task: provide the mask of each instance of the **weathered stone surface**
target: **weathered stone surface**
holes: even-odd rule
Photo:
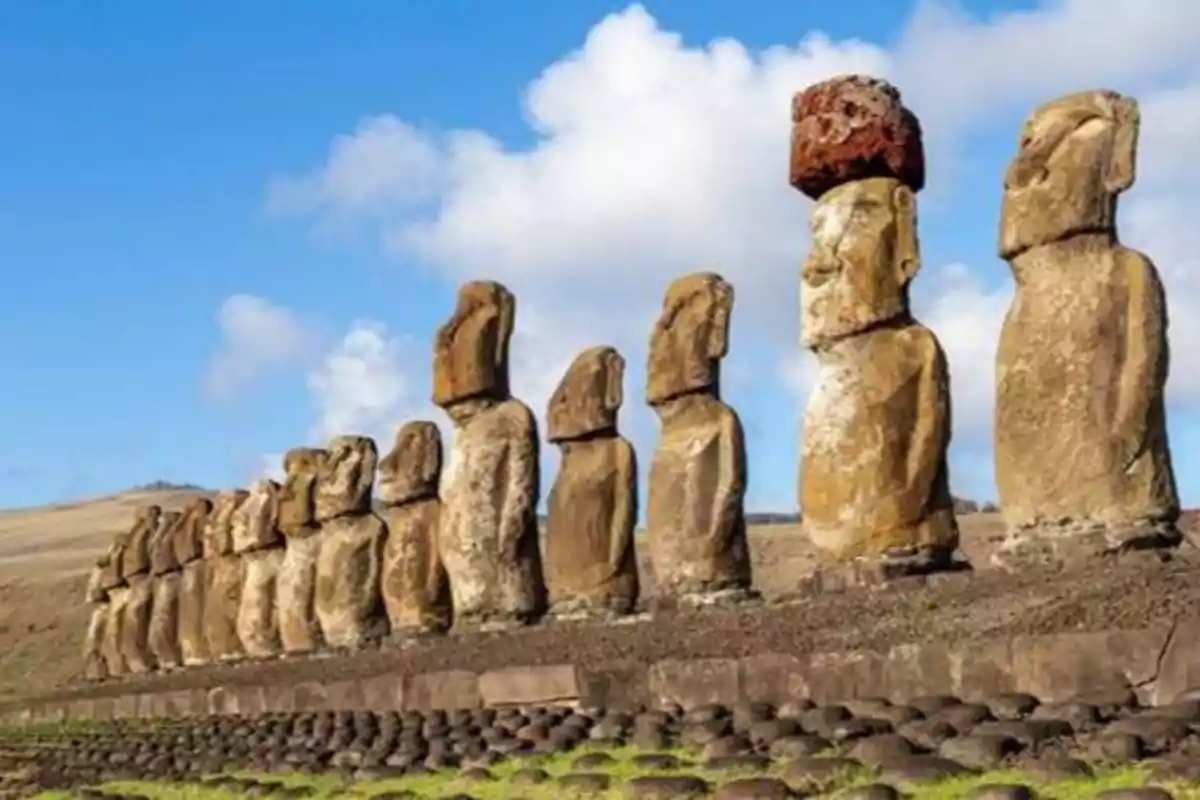
[[[181,580],[181,574],[179,569],[156,576],[152,579],[153,587],[151,615],[149,625],[148,644],[159,669],[168,670],[180,667],[183,663],[178,632],[179,606],[179,596]]]
[[[1134,183],[1139,117],[1136,101],[1106,90],[1067,95],[1037,108],[1023,127],[1019,151],[1006,174],[999,250],[1010,266],[1017,289],[1002,329],[996,368],[996,474],[1002,510],[1013,537],[1002,562],[1020,564],[1026,557],[1070,558],[1058,545],[1094,553],[1132,547],[1175,544],[1179,503],[1167,442],[1163,395],[1168,369],[1167,315],[1162,283],[1150,258],[1117,243],[1116,222],[1117,197]]]
[[[147,548],[150,559],[150,572],[153,577],[179,570],[179,563],[175,555],[174,540],[174,534],[182,518],[181,512],[175,511],[165,511],[160,514],[156,528],[147,542]]]
[[[827,191],[848,182],[877,177],[895,178],[919,192],[926,178],[920,121],[902,104],[899,90],[883,80],[859,75],[843,75],[813,85],[793,97],[790,166],[790,184],[813,199],[818,199]]]
[[[727,350],[734,288],[716,273],[695,273],[675,280],[666,291],[662,311],[651,336],[647,372],[647,403],[654,408],[662,424],[660,440],[650,467],[647,516],[649,557],[657,580],[658,598],[701,601],[744,595],[752,584],[743,505],[746,488],[746,453],[741,423],[735,411],[719,400],[719,365]]]
[[[236,626],[239,641],[245,654],[253,658],[268,658],[278,655],[281,649],[277,605],[277,580],[285,552],[277,546],[246,551],[242,556],[242,567],[243,579]]]
[[[209,660],[236,660],[244,655],[237,632],[237,622],[243,578],[242,559],[232,552],[232,532],[236,510],[250,495],[242,489],[218,493],[206,526],[204,536],[205,565],[207,576],[204,594],[204,638]]]
[[[232,528],[235,511],[250,494],[244,490],[239,489],[219,492],[213,503],[210,513],[205,521],[203,533],[203,552],[206,558],[233,553]]]
[[[92,608],[83,648],[84,672],[85,679],[98,680],[108,676],[108,672],[104,659],[103,646],[106,624],[109,612],[107,592],[103,586],[105,569],[109,557],[107,553],[99,559],[90,572],[86,595],[88,603]]]
[[[368,437],[350,435],[334,437],[325,449],[326,455],[320,462],[320,468],[315,488],[315,514],[317,523],[321,523],[339,516],[369,512],[378,454],[374,441]]]
[[[204,541],[205,529],[214,504],[206,497],[198,496],[193,498],[185,505],[181,518],[174,531],[173,542],[175,557],[181,567],[178,596],[177,632],[182,663],[186,666],[198,665],[207,662],[207,651],[204,637],[203,608],[206,573],[204,562]]]
[[[129,672],[123,653],[123,631],[125,616],[125,608],[128,602],[129,590],[127,585],[108,587],[108,615],[105,623],[101,651],[106,668],[110,676],[119,676]]]
[[[297,654],[312,652],[324,645],[315,611],[316,564],[321,544],[321,530],[316,518],[316,486],[327,453],[321,448],[293,448],[284,456],[285,481],[280,492],[279,527],[286,540],[286,549],[276,582],[280,640],[284,653]]]
[[[121,650],[127,670],[134,674],[142,674],[152,671],[155,667],[155,660],[149,646],[149,632],[153,598],[153,583],[147,571],[127,576],[128,596],[124,605],[124,616],[121,628]]]
[[[437,536],[440,513],[438,486],[442,463],[441,436],[435,423],[415,420],[400,427],[393,450],[381,460],[379,472],[380,514],[386,526],[386,540],[382,561],[381,592],[393,636],[398,637],[419,633],[445,630],[451,624],[452,610],[449,581],[438,551]]]
[[[803,268],[803,340],[816,355],[821,369],[805,414],[799,496],[806,532],[816,546],[837,560],[897,558],[923,568],[944,564],[957,546],[958,534],[949,487],[946,453],[950,437],[949,375],[944,354],[934,334],[911,318],[908,308],[908,286],[920,266],[913,190],[893,178],[875,178],[842,185],[824,194],[813,213],[813,249]]]
[[[515,312],[515,298],[499,283],[483,281],[462,285],[454,315],[437,333],[434,356],[434,401],[446,411],[456,427],[456,436],[442,481],[439,550],[450,581],[456,626],[519,624],[543,614],[546,602],[536,516],[539,488],[538,438],[535,418],[525,405],[508,394],[508,348]]]
[[[316,486],[317,515],[322,527],[320,548],[316,564],[315,611],[325,642],[332,647],[358,649],[382,636],[384,618],[379,586],[385,530],[381,520],[369,511],[378,455],[374,440],[360,436],[341,436],[333,438],[326,449],[328,453]]]
[[[581,668],[572,664],[561,664],[531,667],[515,667],[486,671],[479,676],[478,683],[480,697],[484,706],[530,706],[568,704],[578,702],[585,694],[585,684]]]
[[[562,449],[559,469],[549,497],[546,530],[546,576],[551,612],[556,615],[603,612],[630,613],[638,602],[639,584],[634,537],[638,511],[636,456],[631,443],[617,434],[617,415],[623,400],[624,359],[612,347],[595,347],[584,351],[573,361],[550,400],[547,415],[548,438]]]
[[[256,481],[245,501],[234,512],[231,538],[234,553],[241,556],[241,572],[243,581],[239,595],[236,628],[238,639],[245,654],[255,658],[267,658],[277,655],[281,649],[276,601],[277,576],[283,559],[283,539],[278,528],[280,485],[269,479]]]
[[[158,505],[148,505],[136,509],[134,522],[130,532],[127,545],[123,548],[120,569],[121,577],[126,580],[132,576],[148,573],[150,569],[150,541],[158,526],[161,509]]]
[[[124,551],[130,542],[130,531],[119,531],[114,537],[109,547],[97,562],[101,569],[99,577],[99,589],[106,590],[123,585],[122,566]]]

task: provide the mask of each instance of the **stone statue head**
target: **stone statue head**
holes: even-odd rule
[[[204,532],[203,548],[206,558],[232,554],[232,533],[234,513],[249,495],[244,489],[222,491],[217,494],[211,512],[208,517]]]
[[[571,364],[549,400],[547,412],[547,436],[551,443],[581,438],[599,432],[616,430],[618,412],[623,400],[624,358],[612,347],[600,346],[587,349],[578,354]]]
[[[317,478],[327,452],[318,448],[301,447],[291,449],[285,454],[283,464],[286,476],[280,491],[278,528],[286,535],[303,535],[316,527],[316,509],[315,504]]]
[[[108,599],[107,588],[105,584],[105,574],[109,560],[107,554],[102,556],[93,566],[90,572],[86,592],[87,603],[105,603]]]
[[[1042,105],[1031,114],[1022,128],[1018,153],[1007,170],[1004,183],[999,252],[1007,260],[1032,247],[1052,243],[1083,232],[1115,232],[1117,197],[1133,185],[1136,175],[1136,153],[1141,118],[1136,100],[1110,91],[1088,91],[1068,95]]]
[[[123,531],[116,533],[108,549],[98,560],[97,565],[102,567],[101,582],[105,590],[120,587],[124,582],[122,565],[124,554],[130,539],[130,531]]]
[[[509,395],[508,356],[509,342],[513,333],[516,301],[513,295],[501,284],[489,280],[464,283],[459,289],[457,305],[453,315],[437,332],[434,345],[433,402],[443,408],[465,400],[483,396],[505,400]]]
[[[367,513],[370,509],[372,493],[378,457],[377,447],[373,439],[363,436],[347,435],[333,438],[326,447],[327,455],[322,465],[317,484],[315,505],[317,522],[324,522],[343,515]]]
[[[158,528],[162,509],[156,505],[140,506],[135,513],[135,518],[130,533],[128,543],[123,552],[121,562],[121,574],[124,579],[149,572],[151,566],[150,559],[150,546],[151,538]]]
[[[184,506],[181,519],[177,525],[173,536],[176,559],[181,566],[204,558],[204,531],[213,507],[212,500],[203,496],[194,496]]]
[[[239,505],[235,512],[232,529],[233,552],[240,553],[276,547],[282,544],[281,534],[278,529],[278,517],[280,486],[274,480],[262,479],[253,484],[245,501]]]
[[[151,565],[151,574],[160,575],[179,570],[179,563],[175,557],[174,536],[183,515],[181,511],[165,511],[160,515],[157,527],[151,538],[149,546]]]
[[[652,406],[665,403],[681,395],[704,392],[719,395],[719,362],[727,354],[730,320],[734,298],[733,286],[715,273],[694,273],[675,280],[667,289],[660,315],[655,324],[650,340],[647,373],[647,403]]]
[[[909,313],[908,286],[920,267],[916,204],[913,189],[894,178],[874,178],[844,184],[825,193],[815,206],[812,217],[812,249],[802,268],[802,335],[805,345],[815,350],[877,324]]]
[[[398,505],[437,496],[443,457],[440,431],[434,422],[418,420],[406,423],[398,428],[393,449],[380,461],[378,471],[378,499],[388,505]]]

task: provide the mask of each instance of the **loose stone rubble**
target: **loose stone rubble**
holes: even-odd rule
[[[1140,116],[1136,101],[1110,91],[1089,91],[1060,97],[1034,110],[1021,131],[1019,150],[1005,177],[999,252],[1009,263],[1017,290],[1002,329],[996,361],[995,460],[997,488],[1011,540],[999,563],[1018,568],[1033,561],[1060,561],[1129,549],[1170,547],[1178,543],[1179,504],[1167,441],[1164,402],[1168,365],[1166,301],[1159,274],[1148,256],[1120,245],[1116,231],[1117,200],[1134,182]]]

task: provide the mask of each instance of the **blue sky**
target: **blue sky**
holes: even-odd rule
[[[159,478],[218,487],[248,482],[285,449],[347,427],[375,435],[384,450],[395,422],[415,414],[445,421],[427,406],[429,335],[451,309],[458,280],[496,276],[520,298],[513,387],[538,413],[574,348],[612,341],[627,354],[627,428],[648,465],[655,424],[641,402],[643,346],[666,281],[691,269],[718,269],[738,287],[726,392],[748,429],[752,509],[791,509],[806,377],[796,344],[796,267],[803,256],[809,205],[786,185],[787,95],[834,71],[873,67],[898,83],[927,126],[931,187],[921,195],[924,268],[915,288],[917,309],[950,351],[957,415],[951,479],[958,494],[992,498],[987,404],[995,328],[1007,300],[1008,270],[994,257],[1000,178],[1025,112],[1057,93],[1102,84],[1138,95],[1144,105],[1143,177],[1127,212],[1141,221],[1130,239],[1153,256],[1169,279],[1175,353],[1171,433],[1184,501],[1200,502],[1195,409],[1200,397],[1200,361],[1189,354],[1197,235],[1180,228],[1193,197],[1182,147],[1200,132],[1190,99],[1198,84],[1192,5],[1166,0],[1140,2],[1141,23],[1124,20],[1128,2],[803,3],[652,0],[640,6],[579,0],[299,3],[88,1],[0,5],[0,267],[7,278],[0,302],[0,508],[111,492]],[[1074,59],[1057,59],[1039,44],[1080,27],[1076,18],[1093,22]]]

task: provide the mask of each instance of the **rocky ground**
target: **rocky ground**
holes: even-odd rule
[[[823,707],[797,700],[778,708],[765,705],[666,707],[629,713],[599,709],[536,708],[392,714],[324,712],[189,720],[145,720],[11,730],[0,735],[0,766],[7,775],[0,790],[15,798],[58,789],[75,798],[104,797],[249,797],[526,798],[722,798],[726,800],[779,800],[811,796],[885,800],[902,797],[1008,799],[1097,797],[1118,800],[1200,797],[1200,699],[1186,696],[1162,707],[1140,708],[1132,696],[1089,698],[1047,705],[1028,695],[1004,695],[969,704],[947,696],[917,697],[899,705],[873,699]]]

